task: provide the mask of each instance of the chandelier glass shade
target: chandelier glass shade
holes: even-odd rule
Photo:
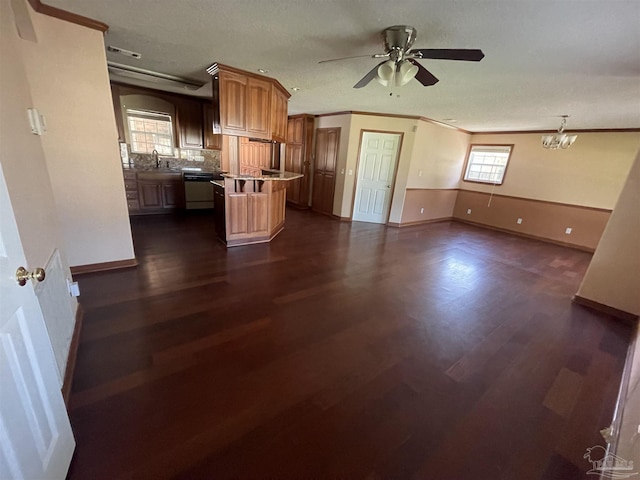
[[[378,82],[384,86],[401,86],[405,85],[417,75],[418,71],[418,67],[407,60],[404,60],[398,63],[393,60],[386,61],[378,69],[376,78]]]
[[[566,125],[566,120],[567,116],[563,115],[561,125],[556,134],[543,136],[542,139],[542,144],[544,148],[553,150],[560,149],[566,149],[572,145],[575,141],[577,139],[577,135],[568,135],[564,133]]]

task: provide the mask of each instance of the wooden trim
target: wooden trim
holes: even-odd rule
[[[412,226],[428,224],[432,223],[436,223],[455,220],[453,217],[441,217],[432,219],[401,223],[393,222],[388,222],[387,225],[393,227],[400,228]]]
[[[459,131],[463,133],[470,134],[475,133],[470,131],[425,117],[421,116],[408,115],[385,113],[358,111],[339,111],[341,112],[336,112],[320,114],[315,114],[316,117],[321,117],[343,115],[363,115],[407,119],[411,120],[411,119],[423,121],[427,123],[431,123],[439,126]]]
[[[63,398],[68,409],[71,390],[77,355],[79,344],[80,334],[82,326],[84,313],[82,306],[78,304],[76,312],[74,329],[70,345],[62,388],[62,392]]]
[[[136,258],[131,259],[108,262],[89,264],[69,267],[72,275],[80,275],[90,273],[112,270],[126,268],[136,267],[138,263]]]
[[[638,315],[615,308],[589,299],[576,294],[572,298],[573,302],[592,309],[614,317],[625,322],[626,323],[635,324],[639,317]]]
[[[104,33],[108,31],[109,27],[108,25],[100,21],[51,6],[44,4],[39,0],[27,0],[33,9],[38,13],[56,18],[82,26],[100,31]]]
[[[460,189],[458,188],[425,188],[411,187],[409,188],[405,188],[405,191],[460,191]]]
[[[521,197],[509,195],[499,194],[475,190],[459,188],[458,191],[461,192],[469,192],[489,196],[505,198],[552,205],[560,206],[564,206],[606,213],[612,213],[612,210],[603,208],[586,206],[583,205],[573,204],[536,199],[525,197]]]
[[[248,71],[222,64],[218,62],[213,63],[217,63],[219,70],[223,70],[227,72],[243,75],[249,77],[263,81],[272,82],[289,98],[291,97],[291,93],[275,78],[262,75]]]
[[[456,217],[452,217],[452,220],[458,222],[505,233],[525,238],[536,240],[561,246],[571,248],[589,253],[595,253],[595,248],[591,248],[580,245],[559,241],[539,236],[502,228],[480,223],[474,222]]]
[[[485,132],[481,131],[470,132],[474,135],[500,135],[523,134],[552,134],[557,133],[557,129],[555,130],[538,130],[516,131],[489,131]],[[640,132],[640,128],[621,128],[619,129],[572,129],[566,131],[565,133],[631,133]]]
[[[356,194],[357,194],[358,178],[360,163],[361,150],[364,133],[380,133],[385,134],[400,135],[400,142],[393,174],[393,179],[389,209],[386,220],[383,224],[388,224],[394,196],[398,170],[399,170],[400,158],[402,151],[404,136],[404,132],[388,131],[382,130],[360,129],[359,144],[357,152],[357,161],[354,173],[354,185],[350,210],[350,219],[353,220]]]

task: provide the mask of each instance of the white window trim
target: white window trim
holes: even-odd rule
[[[493,185],[503,185],[513,148],[512,144],[497,145],[477,144],[472,144],[467,155],[463,177],[463,181]],[[501,161],[494,163],[487,163],[475,162],[475,157],[489,156],[492,154],[496,154],[504,160],[504,166]],[[478,178],[478,176],[472,175],[472,167],[478,167],[488,170],[482,173],[490,178]],[[496,173],[499,177],[495,178]]]
[[[132,153],[140,153],[147,154],[151,152],[136,150],[134,147],[134,133],[140,133],[145,134],[152,133],[160,137],[167,138],[169,139],[170,145],[164,147],[170,150],[169,152],[161,152],[162,155],[173,155],[175,144],[173,130],[173,124],[171,114],[135,109],[127,109],[126,111],[127,127],[129,131]],[[169,124],[169,134],[132,130],[130,118],[147,119],[165,122]]]

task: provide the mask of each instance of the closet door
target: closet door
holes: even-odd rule
[[[337,157],[340,133],[340,128],[321,128],[316,130],[316,145],[315,166],[313,180],[312,209],[320,213],[331,215],[333,212],[333,204],[335,185],[335,178],[337,163]]]

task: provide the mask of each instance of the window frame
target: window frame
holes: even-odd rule
[[[471,183],[475,183],[487,185],[503,185],[514,148],[514,144],[490,144],[483,143],[479,144],[470,144],[467,153],[462,173],[462,181]],[[499,147],[504,148],[509,148],[507,159],[501,179],[499,182],[495,181],[475,179],[469,179],[467,178],[471,164],[470,163],[471,158],[474,148],[482,149],[484,146],[488,149]]]
[[[158,144],[154,144],[154,149],[159,150],[157,147],[167,147],[171,152],[159,152],[160,155],[169,156],[173,156],[176,148],[176,142],[174,124],[172,115],[168,113],[134,108],[127,108],[125,112],[127,127],[129,135],[131,153],[140,154],[150,154],[153,152],[134,150],[134,134],[154,134],[164,138],[169,138],[170,142],[169,146],[163,146]],[[169,134],[136,130],[133,131],[130,120],[135,119],[161,121],[169,124]],[[143,143],[149,145],[148,141]]]

